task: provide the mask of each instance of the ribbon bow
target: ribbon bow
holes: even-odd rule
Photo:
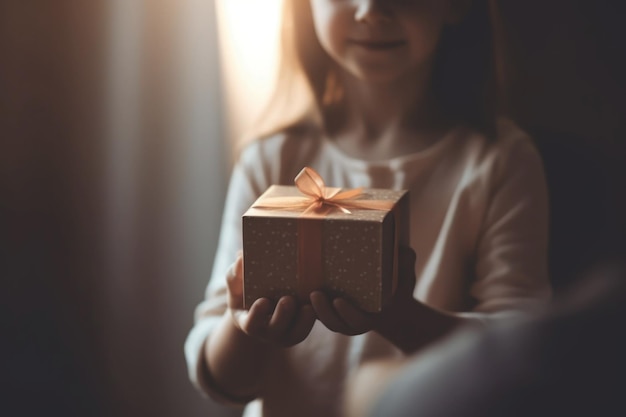
[[[356,198],[363,195],[362,188],[351,189],[342,192],[341,188],[326,186],[321,176],[313,169],[305,166],[294,179],[295,185],[304,196],[269,197],[254,205],[255,208],[276,209],[288,209],[303,210],[303,215],[311,214],[324,215],[334,210],[339,210],[346,214],[351,214],[350,208],[355,209],[387,210],[393,208],[393,203],[389,201],[375,200],[361,200]]]

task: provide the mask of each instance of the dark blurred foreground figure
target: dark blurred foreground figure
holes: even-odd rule
[[[580,416],[626,416],[625,392],[626,384],[626,258],[622,256],[598,265],[583,281],[546,311],[533,319],[501,323],[483,331],[473,328],[462,331],[425,352],[403,362],[374,364],[357,375],[348,402],[349,414],[374,417],[411,416],[429,417],[440,416],[453,417]],[[386,387],[370,408],[363,400],[382,386]],[[388,378],[389,383],[373,382]]]

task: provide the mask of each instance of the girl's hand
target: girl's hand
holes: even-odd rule
[[[331,331],[348,335],[355,335],[396,325],[395,321],[397,316],[402,314],[405,310],[409,311],[409,305],[415,302],[413,295],[415,284],[415,274],[414,269],[416,257],[414,251],[409,248],[400,248],[399,257],[398,286],[392,299],[381,313],[371,313],[360,310],[341,297],[331,300],[327,295],[320,291],[313,292],[310,297],[312,306],[319,320]]]
[[[234,323],[242,332],[255,339],[285,347],[292,346],[301,342],[308,336],[316,320],[315,314],[311,306],[305,305],[300,308],[294,297],[288,296],[281,297],[275,305],[268,298],[262,298],[255,301],[247,312],[243,307],[243,259],[240,254],[227,275],[228,299],[228,306]]]
[[[331,331],[347,335],[356,335],[364,333],[374,328],[376,321],[376,314],[365,312],[354,306],[344,299],[339,297],[332,300],[324,293],[320,291],[316,291],[310,294],[311,304],[319,320]]]

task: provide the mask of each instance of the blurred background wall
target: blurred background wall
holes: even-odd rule
[[[271,88],[278,3],[263,0],[37,0],[0,0],[0,347],[0,416],[225,416],[234,414],[198,396],[187,380],[181,347],[208,279],[232,156],[232,144],[249,128]],[[521,124],[535,135],[544,155],[553,195],[553,270],[558,288],[565,288],[607,243],[624,232],[625,106],[623,5],[615,0],[500,1],[515,57],[514,108]]]
[[[0,101],[2,233],[1,339],[0,415],[125,416],[205,415],[222,409],[201,398],[188,382],[182,352],[183,341],[191,325],[194,305],[200,300],[210,272],[232,153],[223,116],[215,5],[213,1],[175,0],[72,0],[21,2],[3,0],[0,4]]]

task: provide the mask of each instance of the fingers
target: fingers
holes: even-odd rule
[[[355,334],[359,334],[364,333],[372,329],[373,325],[373,315],[365,313],[352,305],[346,300],[342,298],[336,298],[333,302],[333,306],[339,317],[339,318],[349,326]]]
[[[259,338],[263,338],[267,332],[267,329],[271,318],[273,307],[271,301],[266,298],[261,298],[254,302],[248,311],[242,310],[234,310],[232,314],[239,328],[245,333],[252,337]]]
[[[283,346],[293,346],[303,341],[309,334],[317,318],[313,309],[310,305],[305,305],[300,310],[293,326],[283,340]]]
[[[254,302],[249,311],[234,311],[233,316],[238,322],[239,326],[246,334],[257,339],[287,347],[297,344],[304,340],[311,331],[317,318],[331,331],[347,335],[355,335],[365,333],[374,327],[376,316],[362,311],[344,299],[338,298],[332,301],[327,295],[320,291],[315,291],[310,296],[311,304],[300,307],[294,297],[288,296],[282,297],[274,307],[270,300],[263,298]]]
[[[412,294],[416,279],[415,274],[416,253],[409,247],[400,246],[398,256],[399,265],[398,278],[398,289],[402,292]]]
[[[344,300],[336,299],[333,303],[326,295],[320,291],[311,292],[311,304],[319,320],[330,330],[334,332],[352,336],[366,332],[370,328],[369,324],[365,324],[366,318],[358,316],[358,312]],[[335,309],[335,302],[338,304],[342,311],[342,315]],[[351,320],[354,319],[354,324]]]
[[[285,296],[280,299],[274,308],[270,299],[263,298],[254,302],[249,311],[234,311],[233,316],[243,332],[256,339],[286,347],[294,345],[304,340],[310,332],[316,320],[316,316],[311,306],[298,307],[296,300],[290,296]]]
[[[399,253],[402,258],[405,258],[409,260],[412,265],[416,260],[416,254],[414,250],[410,247],[409,246],[399,245]]]
[[[292,324],[296,315],[296,301],[291,297],[281,297],[277,304],[274,312],[268,326],[268,335],[270,338],[279,339],[288,331]]]
[[[400,246],[398,254],[399,254],[399,265],[402,270],[410,271],[414,271],[415,267],[416,259],[416,255],[414,251],[409,247]]]
[[[320,291],[315,291],[310,296],[311,303],[318,318],[328,329],[335,332],[347,334],[350,330],[346,324],[338,317],[334,310],[328,297]]]

